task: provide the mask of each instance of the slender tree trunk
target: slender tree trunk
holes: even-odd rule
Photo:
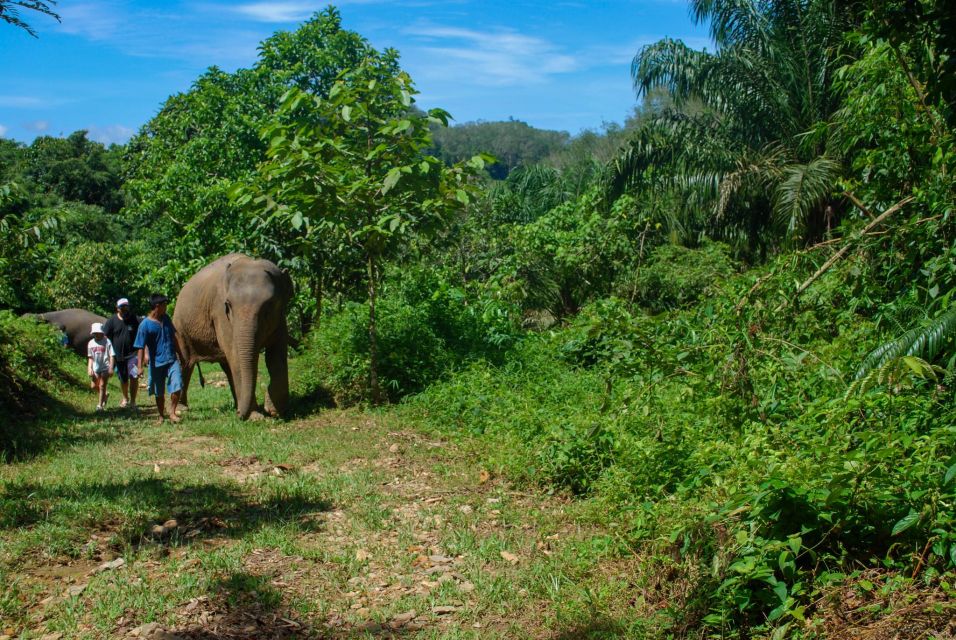
[[[382,404],[382,396],[377,373],[378,363],[376,321],[376,289],[377,279],[376,264],[373,256],[370,252],[367,257],[368,273],[369,317],[368,333],[369,337],[370,371],[369,376],[371,403],[376,406]]]

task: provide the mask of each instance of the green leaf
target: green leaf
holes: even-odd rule
[[[456,199],[463,204],[468,204],[469,200],[467,193],[462,189],[457,189],[455,195]]]
[[[382,187],[381,192],[383,195],[387,193],[397,184],[401,176],[401,172],[399,168],[393,168],[387,174]]]
[[[341,111],[343,120],[346,122],[349,122],[351,118],[352,107],[349,105],[344,105]]]
[[[943,485],[945,486],[949,484],[953,479],[956,475],[956,463],[955,463],[949,467],[946,472],[944,476]]]
[[[293,215],[291,221],[293,228],[297,230],[301,229],[304,221],[302,213],[297,210]]]
[[[918,522],[920,517],[918,512],[911,508],[908,514],[898,521],[893,527],[891,533],[892,536],[896,536],[910,528]]]

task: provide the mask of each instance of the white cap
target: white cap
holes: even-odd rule
[[[91,334],[102,333],[104,333],[102,323],[93,323],[91,326]]]
[[[120,298],[116,303],[116,307],[118,308],[125,305],[129,305],[129,300],[126,298]]]

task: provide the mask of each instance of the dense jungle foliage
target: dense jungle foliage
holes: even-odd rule
[[[212,67],[185,93],[173,96],[126,146],[105,148],[78,132],[64,139],[41,137],[29,145],[0,140],[0,306],[17,313],[73,305],[105,312],[120,293],[141,304],[152,289],[172,293],[210,257],[237,250],[271,259],[293,274],[297,291],[289,322],[310,379],[298,383],[343,405],[388,401],[430,429],[482,441],[494,466],[517,479],[590,500],[597,520],[614,523],[617,553],[640,555],[662,604],[647,637],[823,637],[822,602],[841,587],[892,595],[932,587],[954,596],[956,559],[956,244],[953,128],[956,123],[956,19],[943,0],[867,2],[828,0],[690,0],[692,16],[711,30],[713,53],[666,39],[637,51],[631,70],[639,104],[625,125],[574,135],[536,130],[518,121],[448,126],[449,113],[417,109],[414,86],[395,51],[376,52],[361,35],[344,30],[335,8],[263,42],[256,65],[229,74]],[[22,382],[54,376],[49,335],[6,312],[0,314],[0,375],[2,410],[14,413],[44,390]]]

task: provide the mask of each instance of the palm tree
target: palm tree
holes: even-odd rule
[[[51,8],[57,4],[56,0],[0,0],[0,20],[7,23],[23,29],[33,37],[37,37],[35,30],[20,17],[20,12],[25,9],[35,11],[49,16],[60,22],[60,16]]]
[[[845,62],[844,34],[849,27],[834,0],[691,0],[691,14],[697,23],[708,23],[717,52],[698,51],[677,40],[665,39],[642,48],[632,63],[632,76],[638,96],[663,88],[669,92],[674,104],[645,123],[609,168],[610,195],[614,197],[629,188],[677,189],[693,207],[704,204],[711,209],[710,225],[717,234],[756,243],[769,234],[771,239],[813,237],[825,230],[839,210],[840,202],[832,197],[832,186],[841,171],[840,155],[827,147],[828,122],[841,103],[832,83],[835,70]]]

